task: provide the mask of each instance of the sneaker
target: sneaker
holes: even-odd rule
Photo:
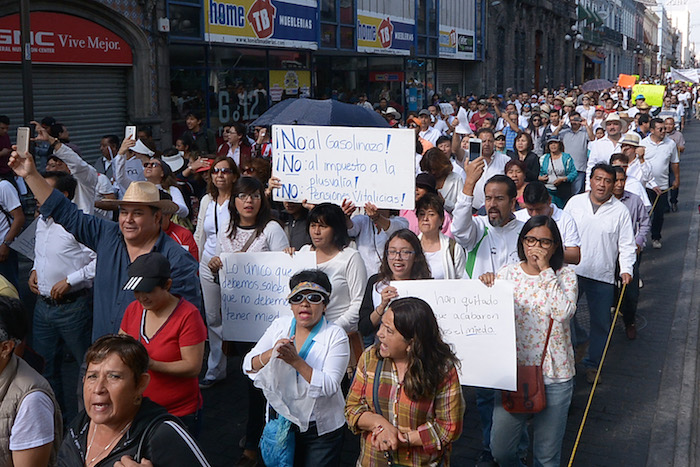
[[[636,328],[635,324],[631,324],[625,327],[626,331],[626,335],[629,340],[635,340],[636,338]]]
[[[641,278],[640,278],[638,283],[639,285],[640,290],[642,287],[643,289],[644,284]]]
[[[652,240],[652,247],[655,249],[660,249],[662,248],[662,244],[660,240]]]
[[[671,212],[678,212],[678,203],[672,203],[671,202],[670,207]]]
[[[205,378],[199,382],[199,385],[200,389],[207,389],[224,380],[220,379],[213,379]]]

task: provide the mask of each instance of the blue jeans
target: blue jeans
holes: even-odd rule
[[[588,304],[590,319],[590,329],[588,338],[589,342],[588,354],[582,363],[587,368],[597,368],[600,361],[611,325],[611,315],[610,310],[614,302],[614,285],[580,276],[578,276],[579,298],[585,293]],[[582,329],[576,322],[573,327],[576,333],[575,346],[586,341],[579,334]],[[575,315],[574,320],[578,320]]]
[[[185,426],[190,434],[194,439],[198,439],[201,433],[203,417],[202,419],[202,410],[201,408],[193,413],[183,416],[179,417],[182,422]]]
[[[336,430],[319,436],[315,422],[311,422],[307,431],[302,433],[295,430],[295,440],[294,467],[335,467],[340,465],[345,429],[344,425]]]
[[[586,171],[578,171],[576,179],[572,183],[572,196],[580,193],[584,190],[585,186],[585,179]]]
[[[65,404],[61,374],[61,368],[63,360],[62,349],[67,348],[80,366],[83,361],[85,353],[91,343],[92,321],[92,298],[90,293],[77,298],[74,302],[60,305],[50,305],[39,297],[36,302],[33,321],[33,349],[45,359],[45,367],[43,375],[50,384],[63,413],[65,413]],[[64,343],[65,347],[60,344]]]
[[[482,428],[482,436],[483,450],[490,452],[491,448],[490,444],[491,440],[493,414],[495,405],[500,405],[500,392],[494,389],[476,388],[476,404],[480,417]],[[517,453],[526,457],[529,443],[529,438],[526,425],[521,431],[521,438]],[[498,404],[496,404],[496,396],[498,396]]]
[[[533,454],[535,467],[558,467],[560,463],[562,441],[565,433],[568,411],[573,391],[573,379],[565,382],[546,385],[546,408],[537,414],[515,414],[507,412],[500,403],[494,407],[493,420],[493,426],[491,434],[491,448],[494,458],[500,467],[522,467],[518,453],[518,445],[521,439],[522,429],[527,427],[527,420],[532,416],[533,434]]]

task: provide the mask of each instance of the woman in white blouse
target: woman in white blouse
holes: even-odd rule
[[[257,344],[244,358],[243,371],[264,391],[269,405],[276,411],[271,415],[284,414],[295,421],[295,433],[294,465],[313,465],[322,467],[339,465],[344,437],[344,399],[341,389],[341,384],[349,359],[349,347],[347,335],[341,328],[328,322],[324,315],[331,296],[332,287],[327,275],[319,270],[307,270],[295,274],[290,280],[290,293],[288,298],[294,316],[282,316],[273,321]],[[300,402],[291,406],[284,404],[282,391],[292,391],[297,395],[304,395]]]
[[[446,236],[440,231],[444,221],[444,204],[441,198],[436,194],[426,193],[416,204],[415,210],[419,225],[420,233],[419,237],[424,254],[429,266],[433,279],[461,279],[465,271],[466,255],[463,248],[453,239]]]
[[[348,334],[356,331],[359,319],[359,311],[367,281],[367,275],[365,266],[358,251],[348,247],[349,241],[345,215],[341,207],[330,203],[323,203],[316,206],[310,211],[308,219],[308,230],[313,244],[303,246],[300,251],[313,251],[316,255],[316,262],[318,269],[326,273],[330,279],[334,292],[326,309],[326,317],[329,322],[336,324],[345,330]]]
[[[569,407],[573,391],[574,359],[569,323],[575,312],[578,292],[576,273],[563,263],[564,255],[561,237],[555,222],[549,216],[534,216],[522,228],[518,241],[518,254],[522,262],[505,266],[498,271],[494,280],[506,280],[514,282],[514,302],[516,325],[516,344],[518,365],[540,365],[546,343],[546,351],[542,368],[545,386],[546,408],[535,414],[509,413],[498,401],[494,408],[491,435],[491,450],[494,458],[501,467],[521,465],[518,456],[518,445],[521,438],[522,429],[530,417],[534,431],[533,452],[535,465],[550,466],[560,466],[561,446],[565,431]],[[494,273],[486,273],[479,278],[487,285],[493,285]],[[551,324],[551,333],[547,344],[547,333]]]
[[[222,346],[223,342],[222,334],[221,299],[221,294],[218,277],[209,267],[210,260],[217,254],[219,232],[226,230],[230,222],[229,203],[234,183],[238,180],[239,174],[237,166],[231,159],[224,156],[216,159],[209,170],[210,180],[208,193],[201,200],[196,229],[194,235],[200,257],[199,273],[203,296],[208,332],[210,351],[207,362],[207,369],[204,379],[200,382],[200,387],[205,389],[226,378],[226,358],[223,354]]]

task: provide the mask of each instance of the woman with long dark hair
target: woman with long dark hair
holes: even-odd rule
[[[380,324],[389,302],[398,296],[396,289],[388,284],[393,280],[407,280],[428,279],[432,278],[429,266],[423,253],[420,241],[414,233],[406,228],[393,233],[385,244],[379,272],[371,276],[368,280],[360,310],[360,316],[358,328],[365,341],[365,345],[371,345],[374,341],[375,334]]]
[[[545,388],[546,407],[536,414],[510,413],[500,404],[495,404],[491,434],[491,450],[494,458],[500,466],[519,466],[518,449],[522,429],[530,418],[534,430],[533,449],[535,465],[558,466],[560,462],[561,447],[566,425],[569,407],[573,391],[574,359],[569,323],[576,309],[578,288],[576,275],[572,268],[564,266],[564,252],[561,237],[555,221],[548,216],[534,216],[524,225],[518,238],[518,254],[521,262],[504,266],[495,276],[490,272],[479,277],[487,285],[492,285],[494,281],[505,280],[514,282],[514,307],[515,311],[517,360],[519,365],[542,365]]]
[[[382,317],[381,326],[377,334],[379,342],[365,351],[360,360],[346,403],[345,414],[348,425],[353,432],[361,434],[361,451],[358,465],[391,465],[438,465],[449,466],[451,445],[461,434],[465,407],[457,372],[458,360],[449,345],[444,342],[433,311],[427,303],[417,298],[401,298],[392,302]]]
[[[532,137],[529,133],[520,131],[516,136],[514,143],[514,149],[507,152],[507,155],[510,156],[512,160],[517,160],[525,163],[527,168],[526,173],[526,181],[528,182],[537,180],[539,175],[540,168],[539,157],[533,150],[534,146]]]

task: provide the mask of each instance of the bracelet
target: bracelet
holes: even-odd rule
[[[381,317],[382,317],[384,313],[384,312],[381,313],[377,310],[379,310],[379,307],[378,307],[374,310],[380,318]]]
[[[412,446],[411,445],[409,433],[408,431],[406,432],[405,433],[407,444],[408,446]]]
[[[259,354],[258,357],[259,363],[260,361],[261,368],[265,366],[265,364],[262,359],[262,357],[261,359],[262,354]]]

